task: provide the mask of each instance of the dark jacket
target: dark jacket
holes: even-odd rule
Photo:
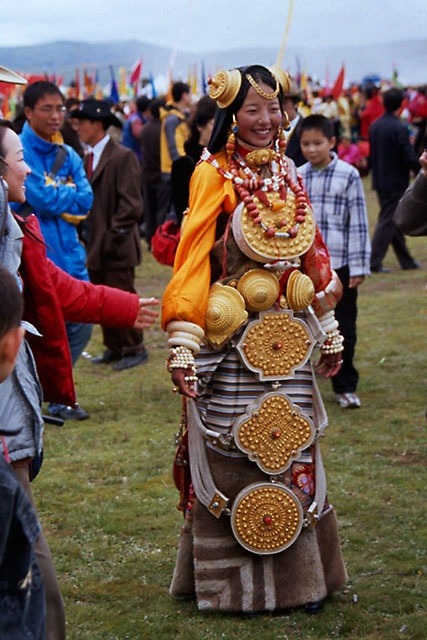
[[[35,559],[34,544],[40,532],[40,527],[35,513],[25,493],[8,464],[3,459],[0,447],[0,639],[5,640],[45,640],[45,595],[40,571]]]
[[[370,163],[372,174],[372,188],[378,192],[403,193],[409,184],[410,171],[419,172],[420,164],[415,151],[409,140],[409,132],[407,126],[395,115],[391,113],[386,113],[373,123],[369,130],[370,152]]]
[[[427,236],[427,176],[422,172],[420,172],[412,185],[406,191],[399,203],[394,216],[394,222],[404,234],[411,236]]]
[[[99,162],[90,180],[94,196],[94,201],[88,218],[89,230],[87,241],[87,267],[92,270],[102,270],[127,269],[137,266],[141,260],[141,250],[138,223],[141,217],[143,208],[141,189],[140,167],[133,152],[110,139],[102,152]]]

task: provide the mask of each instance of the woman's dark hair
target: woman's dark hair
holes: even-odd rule
[[[160,98],[153,99],[150,103],[149,108],[151,115],[154,120],[159,120],[160,118],[160,108],[165,106],[166,101],[164,97],[160,97]]]
[[[4,266],[0,264],[0,295],[2,302],[0,316],[0,339],[12,329],[20,326],[23,310],[23,301],[22,294],[18,286],[17,280]]]
[[[216,153],[225,146],[234,115],[239,111],[246,97],[251,85],[247,79],[246,74],[250,75],[256,83],[263,83],[275,90],[278,82],[269,69],[260,65],[252,65],[238,68],[242,77],[241,85],[236,97],[233,101],[227,108],[223,109],[216,107],[215,119],[212,134],[208,144],[208,150],[212,153]],[[283,94],[282,88],[280,86],[278,96],[280,105],[282,104]]]
[[[199,127],[205,126],[209,121],[213,119],[215,115],[216,105],[215,101],[207,95],[201,97],[197,103],[193,116],[190,123],[190,135],[184,145],[184,148],[188,154],[193,148],[198,146],[200,134]]]
[[[6,129],[11,129],[13,132],[14,130],[13,124],[8,120],[4,119],[0,119],[0,176],[2,176],[7,166],[4,159],[5,155],[4,144],[4,138]]]

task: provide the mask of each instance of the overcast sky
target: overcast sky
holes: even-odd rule
[[[56,0],[1,0],[1,30],[0,47],[37,44],[59,40],[102,41],[135,39],[182,50],[198,52],[242,47],[252,44],[256,46],[277,46],[279,52],[287,21],[289,0],[76,0],[68,3]],[[333,44],[371,44],[377,42],[427,38],[427,0],[295,0],[287,44],[292,47],[306,42],[321,45]]]

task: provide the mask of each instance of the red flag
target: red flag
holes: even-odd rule
[[[135,62],[131,70],[129,81],[131,85],[138,84],[139,82],[140,77],[142,69],[142,62],[140,58]]]
[[[334,84],[331,90],[331,93],[334,99],[335,100],[336,100],[341,96],[343,89],[345,73],[345,68],[343,64],[334,83]]]
[[[80,99],[80,92],[81,88],[80,81],[80,72],[78,67],[76,67],[75,74],[75,85],[74,83],[75,91],[75,97],[79,99]]]

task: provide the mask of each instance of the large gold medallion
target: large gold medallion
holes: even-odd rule
[[[250,460],[255,462],[262,471],[273,475],[283,473],[295,459],[299,458],[303,449],[307,448],[312,442],[315,436],[314,426],[310,418],[302,413],[300,408],[293,404],[290,398],[285,395],[274,392],[270,392],[260,397],[255,404],[250,407],[247,413],[237,419],[233,427],[233,434],[235,442],[238,448],[247,454]]]
[[[301,505],[295,495],[285,485],[268,483],[255,483],[247,487],[240,492],[234,501],[231,514],[231,524],[234,536],[241,546],[251,552],[259,554],[272,554],[281,552],[293,544],[299,535],[303,525],[303,513]]]
[[[240,249],[244,254],[256,261],[265,263],[277,260],[292,259],[305,253],[314,241],[315,231],[315,221],[311,209],[307,207],[304,221],[298,224],[297,232],[294,237],[287,237],[287,230],[295,228],[296,202],[296,196],[289,190],[285,201],[281,200],[277,193],[268,193],[268,198],[271,206],[267,206],[255,197],[254,201],[257,206],[262,224],[258,224],[250,217],[246,208],[242,202],[235,210],[232,221],[233,234]],[[272,236],[265,232],[266,228],[275,230],[275,234]]]
[[[260,380],[276,380],[292,378],[296,369],[301,368],[308,361],[314,346],[314,340],[307,326],[302,320],[295,318],[291,310],[283,310],[279,312],[260,312],[259,318],[249,323],[236,346],[238,352],[245,366],[259,375]]]

